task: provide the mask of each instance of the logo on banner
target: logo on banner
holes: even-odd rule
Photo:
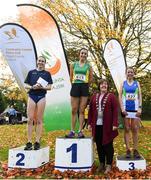
[[[45,51],[42,53],[42,56],[44,56],[46,60],[46,70],[50,72],[52,76],[53,75],[54,75],[58,73],[61,67],[61,60],[55,56],[55,55],[51,53],[51,55],[49,52]]]
[[[112,42],[109,42],[107,48],[109,52],[109,54],[112,54],[113,49],[113,45]]]
[[[17,32],[15,28],[11,28],[13,29],[10,29],[10,31],[4,31],[4,34],[7,35],[8,39],[8,40],[13,39],[17,37]]]

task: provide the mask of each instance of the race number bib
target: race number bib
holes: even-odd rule
[[[135,101],[136,99],[136,95],[133,93],[127,93],[126,96],[126,100],[128,100]]]
[[[76,74],[75,77],[76,81],[77,80],[85,81],[86,80],[86,76],[82,74]]]

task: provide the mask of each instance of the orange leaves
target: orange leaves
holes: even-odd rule
[[[8,167],[7,163],[3,163],[1,166],[1,168],[5,171],[9,170],[8,169]]]
[[[55,175],[59,175],[60,173],[60,171],[58,170],[54,170],[51,172]]]
[[[107,179],[105,178],[112,179],[147,179],[151,178],[151,163],[148,165],[146,170],[144,171],[139,170],[127,171],[120,171],[114,164],[112,170],[108,175],[100,174],[96,174],[96,169],[95,165],[92,169],[92,171],[82,172],[83,171],[76,172],[72,170],[68,170],[63,172],[54,169],[54,162],[51,162],[39,168],[35,169],[21,169],[17,168],[13,169],[8,169],[7,164],[8,163],[2,163],[2,173],[0,170],[0,178],[7,178],[9,179],[22,177],[26,177],[37,179],[45,178],[58,179],[69,179],[73,178],[80,179]]]
[[[7,160],[7,156],[2,153],[10,148],[14,147],[18,147],[26,143],[26,125],[17,125],[11,126],[7,125],[3,126],[0,126],[0,179],[13,179],[18,178],[22,179],[25,178],[30,179],[28,178],[39,179],[43,178],[50,179],[147,179],[151,178],[151,126],[149,122],[146,125],[143,121],[144,128],[140,130],[139,139],[139,152],[143,155],[146,160],[148,165],[146,170],[142,171],[141,170],[125,171],[121,171],[115,166],[115,162],[114,160],[112,171],[107,175],[101,174],[97,174],[96,171],[97,168],[95,164],[90,171],[84,172],[79,171],[79,172],[72,171],[70,170],[63,172],[54,169],[55,146],[55,141],[56,137],[63,137],[67,132],[62,130],[59,131],[45,132],[42,137],[42,145],[50,145],[50,162],[41,167],[34,169],[21,169],[17,168],[13,169],[9,169],[6,161],[1,160]],[[116,155],[125,153],[125,149],[123,141],[123,130],[119,130],[119,135],[116,139],[114,143],[115,151]],[[89,137],[89,132],[85,129],[85,135]],[[95,151],[95,162],[99,161]]]

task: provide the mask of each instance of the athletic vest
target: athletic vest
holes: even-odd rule
[[[124,81],[123,86],[122,97],[124,108],[125,110],[130,112],[134,112],[138,110],[139,103],[138,102],[138,82],[136,81],[134,81],[132,85],[130,85],[126,82],[128,81]]]
[[[79,66],[79,62],[75,62],[73,65],[73,78],[72,83],[88,83],[89,79],[90,65],[87,63],[86,63],[81,67]]]

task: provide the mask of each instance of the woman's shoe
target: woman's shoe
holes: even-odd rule
[[[134,158],[136,159],[140,159],[141,157],[139,153],[136,149],[134,149],[133,154]]]
[[[100,173],[104,171],[105,169],[105,165],[102,163],[99,164],[101,165],[97,168],[96,173]]]
[[[27,142],[26,146],[25,146],[24,150],[32,150],[32,143],[31,142]]]
[[[112,169],[111,165],[106,165],[106,168],[104,174],[108,174],[111,170]]]
[[[69,134],[65,135],[66,138],[74,138],[75,137],[75,133],[72,131],[70,131]]]
[[[126,158],[131,158],[131,151],[128,149],[126,152]]]
[[[85,138],[84,134],[83,134],[81,130],[79,133],[78,131],[78,138]]]
[[[39,150],[40,148],[40,143],[39,142],[35,142],[34,145],[34,150]]]

